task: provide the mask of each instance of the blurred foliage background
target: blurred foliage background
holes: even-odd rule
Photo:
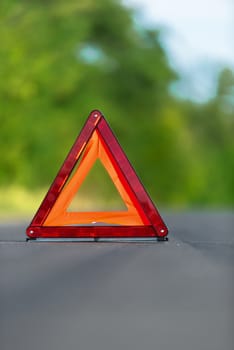
[[[0,167],[0,192],[1,198],[0,211],[27,213],[38,207],[39,203],[58,170],[91,110],[100,109],[104,114],[145,186],[155,202],[162,207],[178,208],[199,207],[232,207],[234,202],[233,189],[234,151],[233,123],[234,119],[234,73],[225,66],[217,78],[216,95],[208,101],[201,103],[180,99],[171,93],[171,86],[180,76],[172,69],[160,38],[160,30],[139,26],[134,19],[134,10],[125,7],[121,1],[113,0],[0,0],[0,148],[1,152]],[[95,186],[91,192],[95,198]]]

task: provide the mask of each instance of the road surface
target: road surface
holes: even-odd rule
[[[230,213],[186,212],[188,213],[164,213],[164,218],[170,229],[170,241],[161,243],[65,243],[25,242],[25,228],[29,222],[1,222],[0,227],[0,350],[62,350],[66,349],[97,350],[146,350],[150,349],[167,350],[232,350],[234,345],[233,328],[233,302],[234,290],[233,286],[234,238],[232,229],[234,216]]]

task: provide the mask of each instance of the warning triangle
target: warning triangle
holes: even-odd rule
[[[84,126],[64,162],[49,190],[26,232],[30,239],[43,238],[91,238],[154,237],[163,238],[168,234],[168,230],[155,206],[143,186],[109,126],[101,112],[95,109],[89,116]],[[75,195],[79,194],[79,190],[83,182],[98,159],[107,172],[120,195],[126,207],[126,210],[112,211],[83,211],[77,212],[68,210]]]

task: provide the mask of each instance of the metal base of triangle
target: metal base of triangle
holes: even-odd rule
[[[71,242],[86,243],[84,242],[93,243],[97,242],[106,243],[110,243],[114,242],[119,243],[148,243],[167,242],[168,241],[168,237],[147,237],[145,238],[26,238],[27,243],[28,242],[40,242],[67,243]]]

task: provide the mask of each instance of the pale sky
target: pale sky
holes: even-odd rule
[[[136,7],[138,11],[137,19],[149,26],[159,26],[165,28],[163,35],[163,43],[165,44],[171,64],[175,67],[182,73],[184,82],[191,86],[185,86],[185,90],[196,95],[198,100],[204,98],[212,93],[212,86],[215,73],[219,70],[222,65],[230,65],[234,70],[234,0],[195,0],[191,1],[187,0],[124,0],[124,3]]]

